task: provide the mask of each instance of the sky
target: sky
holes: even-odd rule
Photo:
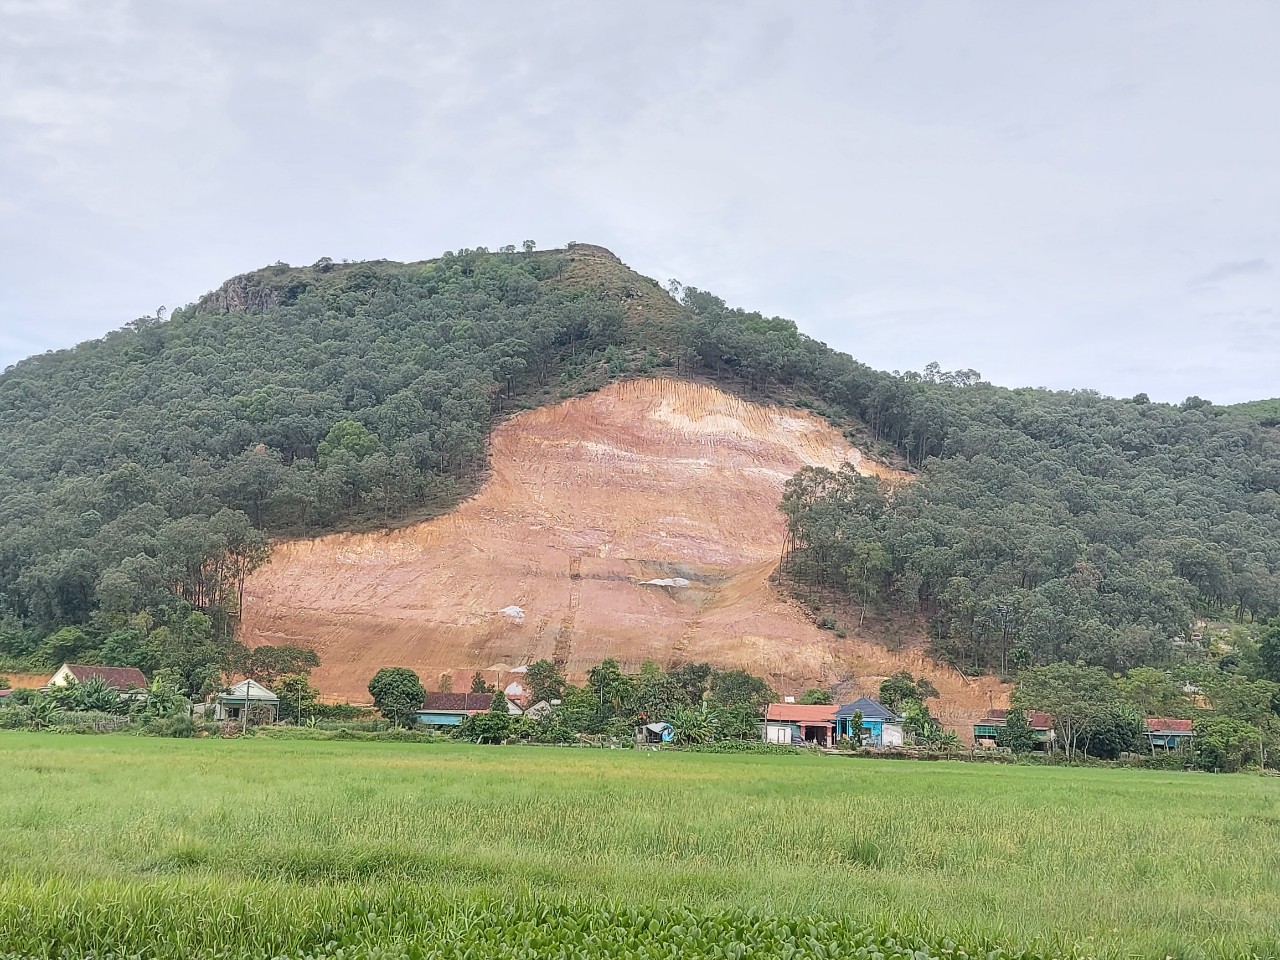
[[[803,331],[880,369],[971,368],[1006,386],[1082,387],[1175,402],[1192,394],[1223,403],[1280,394],[1280,4],[1272,2],[866,2],[555,2],[444,2],[0,0],[0,365],[101,335],[139,316],[191,302],[229,277],[278,261],[425,259],[463,247],[590,242],[608,247],[639,272],[713,291],[731,304],[794,319]]]

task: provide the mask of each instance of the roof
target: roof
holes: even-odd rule
[[[267,702],[278,702],[279,698],[275,693],[261,684],[250,679],[245,679],[229,687],[224,697],[230,699],[243,699]]]
[[[1024,711],[1024,715],[1032,729],[1043,731],[1053,729],[1053,717],[1044,711],[1031,711]],[[1007,719],[1008,709],[991,709],[986,716],[977,721],[975,725],[1004,725]]]
[[[879,702],[864,696],[851,703],[840,706],[836,716],[843,718],[852,717],[855,712],[860,712],[864,720],[898,722],[901,718]]]
[[[68,664],[64,665],[77,682],[83,684],[96,677],[101,679],[108,687],[118,691],[128,691],[146,688],[148,684],[146,677],[140,670],[134,667],[115,667],[96,665]]]
[[[1147,731],[1154,734],[1179,734],[1190,735],[1192,731],[1193,721],[1184,719],[1164,718],[1146,718],[1145,723]]]
[[[452,712],[484,712],[492,709],[494,694],[437,692],[428,692],[420,710],[425,711]]]
[[[765,721],[790,722],[806,724],[833,723],[836,713],[836,707],[832,705],[807,705],[784,703],[773,703],[768,705]]]

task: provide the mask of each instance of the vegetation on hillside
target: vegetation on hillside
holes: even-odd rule
[[[917,470],[918,480],[892,487],[845,472],[806,470],[791,482],[783,502],[791,537],[784,571],[792,583],[870,609],[906,611],[927,617],[937,655],[969,671],[1077,660],[1115,670],[1170,661],[1200,615],[1260,622],[1280,612],[1280,434],[1247,408],[1219,408],[1194,397],[1177,406],[1079,391],[1011,390],[985,384],[975,372],[880,373],[799,333],[793,322],[735,309],[697,288],[670,287],[680,303],[603,255],[594,273],[568,253],[460,252],[429,263],[280,265],[236,280],[166,321],[146,318],[91,344],[26,360],[0,377],[0,655],[16,666],[52,664],[68,655],[130,663],[117,647],[203,646],[232,634],[244,578],[264,559],[266,537],[398,522],[452,505],[482,475],[486,432],[502,412],[591,389],[617,376],[663,371],[716,377],[753,395],[806,405],[838,422],[869,451]]]

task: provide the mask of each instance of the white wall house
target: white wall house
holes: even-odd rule
[[[278,718],[280,702],[278,696],[269,689],[249,678],[232,686],[225,692],[216,697],[214,703],[214,718],[220,721],[229,720],[233,721],[244,720],[244,711],[248,708],[254,711],[252,719],[256,722],[275,722]]]

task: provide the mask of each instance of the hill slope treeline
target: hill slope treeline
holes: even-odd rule
[[[231,632],[244,576],[265,558],[265,537],[390,523],[447,507],[481,475],[488,428],[504,409],[553,401],[628,374],[695,372],[818,409],[842,424],[866,446],[918,468],[920,481],[888,491],[871,482],[810,471],[795,480],[784,503],[792,533],[788,575],[864,603],[920,610],[929,617],[940,654],[973,669],[1076,657],[1112,667],[1164,661],[1197,610],[1264,618],[1280,610],[1280,453],[1275,432],[1251,417],[1192,399],[1178,407],[1096,395],[996,388],[971,372],[879,373],[802,335],[790,321],[732,309],[710,294],[687,287],[679,303],[596,247],[549,253],[465,251],[429,263],[279,266],[237,279],[166,321],[143,319],[98,341],[24,361],[0,377],[0,655],[28,664],[96,654],[154,669],[174,650]]]

